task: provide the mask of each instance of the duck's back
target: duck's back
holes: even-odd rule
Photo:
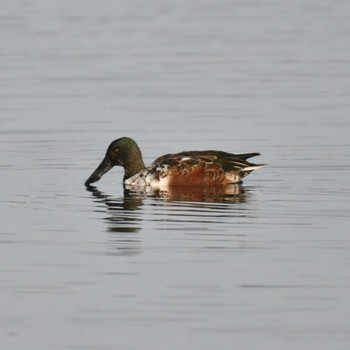
[[[247,161],[248,158],[259,155],[259,153],[233,154],[221,151],[209,150],[207,151],[190,151],[164,155],[156,159],[148,169],[148,171],[161,181],[165,182],[169,185],[217,185],[240,182],[242,178],[260,166]]]

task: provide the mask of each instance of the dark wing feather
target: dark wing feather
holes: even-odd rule
[[[261,154],[256,152],[255,153],[251,153],[239,154],[236,155],[238,158],[243,159],[245,160],[250,158],[253,157],[258,156]]]
[[[224,171],[239,171],[244,168],[250,166],[255,165],[245,160],[254,156],[261,155],[258,153],[234,154],[221,151],[209,150],[207,151],[190,151],[173,154],[167,154],[160,157],[155,160],[152,164],[152,168],[164,165],[168,165],[170,167],[179,167],[185,171],[184,167],[185,168],[189,169],[201,163],[205,163],[208,167],[211,164],[216,166],[220,166]]]

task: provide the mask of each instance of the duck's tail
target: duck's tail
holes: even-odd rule
[[[247,175],[254,170],[258,169],[267,164],[256,164],[248,162],[247,159],[260,155],[260,153],[256,152],[255,153],[251,153],[239,154],[237,156],[238,158],[243,160],[246,161],[247,165],[241,168],[240,171],[240,172],[244,173],[243,176],[245,176]]]
[[[249,153],[241,154],[237,154],[236,156],[241,159],[246,160],[252,157],[258,156],[261,154],[256,152],[254,153]]]

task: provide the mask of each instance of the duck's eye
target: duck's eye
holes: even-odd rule
[[[114,148],[113,151],[113,153],[117,154],[119,151],[119,149],[118,148]]]

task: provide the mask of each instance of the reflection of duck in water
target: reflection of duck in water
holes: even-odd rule
[[[172,201],[197,202],[245,202],[247,197],[246,189],[239,184],[231,184],[224,186],[173,186],[163,189],[146,186],[141,188],[138,186],[125,185],[128,195],[135,194],[156,198]]]
[[[167,190],[154,189],[148,186],[141,189],[139,187],[133,188],[129,186],[125,186],[124,195],[120,197],[114,197],[100,191],[94,186],[88,186],[87,189],[93,196],[95,205],[95,211],[103,214],[103,219],[107,224],[107,231],[109,234],[106,241],[107,250],[107,254],[114,255],[137,255],[141,253],[142,249],[142,239],[143,235],[138,234],[142,229],[144,221],[159,221],[159,212],[159,207],[164,216],[164,222],[178,222],[182,224],[187,221],[190,222],[194,219],[199,223],[202,221],[209,222],[216,224],[220,223],[220,218],[226,215],[237,215],[237,212],[229,210],[235,205],[227,205],[227,203],[245,202],[249,194],[249,186],[246,190],[238,184],[223,186],[198,186],[184,187],[178,186],[175,191],[171,189]],[[143,211],[143,206],[148,204],[148,209],[145,214]],[[239,216],[245,215],[243,210],[239,209]],[[173,207],[174,201],[183,201]],[[207,211],[198,212],[199,208]],[[217,221],[213,220],[213,214]],[[222,205],[217,203],[225,203]],[[163,211],[165,207],[167,211]],[[170,200],[173,202],[166,202]]]
[[[105,211],[107,215],[104,219],[108,224],[107,231],[111,234],[108,241],[108,246],[113,249],[108,253],[115,255],[135,255],[141,253],[141,246],[140,237],[136,234],[141,228],[142,219],[140,214],[140,210],[143,204],[142,195],[135,193],[130,193],[126,189],[123,197],[115,198],[98,190],[95,186],[88,186],[87,189],[96,199],[97,206],[96,211],[101,211],[101,203],[103,204],[102,211]]]
[[[104,193],[100,191],[94,186],[88,186],[87,189],[94,197],[98,199],[98,202],[101,202],[105,204],[108,211],[112,211],[116,210],[123,211],[134,211],[139,209],[143,204],[143,200],[142,202],[143,197],[142,193],[135,192],[131,192],[125,188],[124,192],[124,196],[120,198],[114,198],[110,195]]]
[[[105,157],[101,163],[86,181],[84,185],[88,186],[97,181],[107,172],[116,165],[124,166],[124,176],[123,181],[125,185],[138,186],[149,186],[160,189],[175,186],[183,187],[187,186],[213,186],[240,183],[242,179],[254,170],[259,168],[264,164],[254,164],[247,161],[251,157],[259,155],[259,153],[235,154],[212,150],[204,151],[191,151],[174,154],[167,154],[156,159],[150,167],[145,167],[140,150],[135,141],[127,137],[123,137],[112,142],[108,148]]]

